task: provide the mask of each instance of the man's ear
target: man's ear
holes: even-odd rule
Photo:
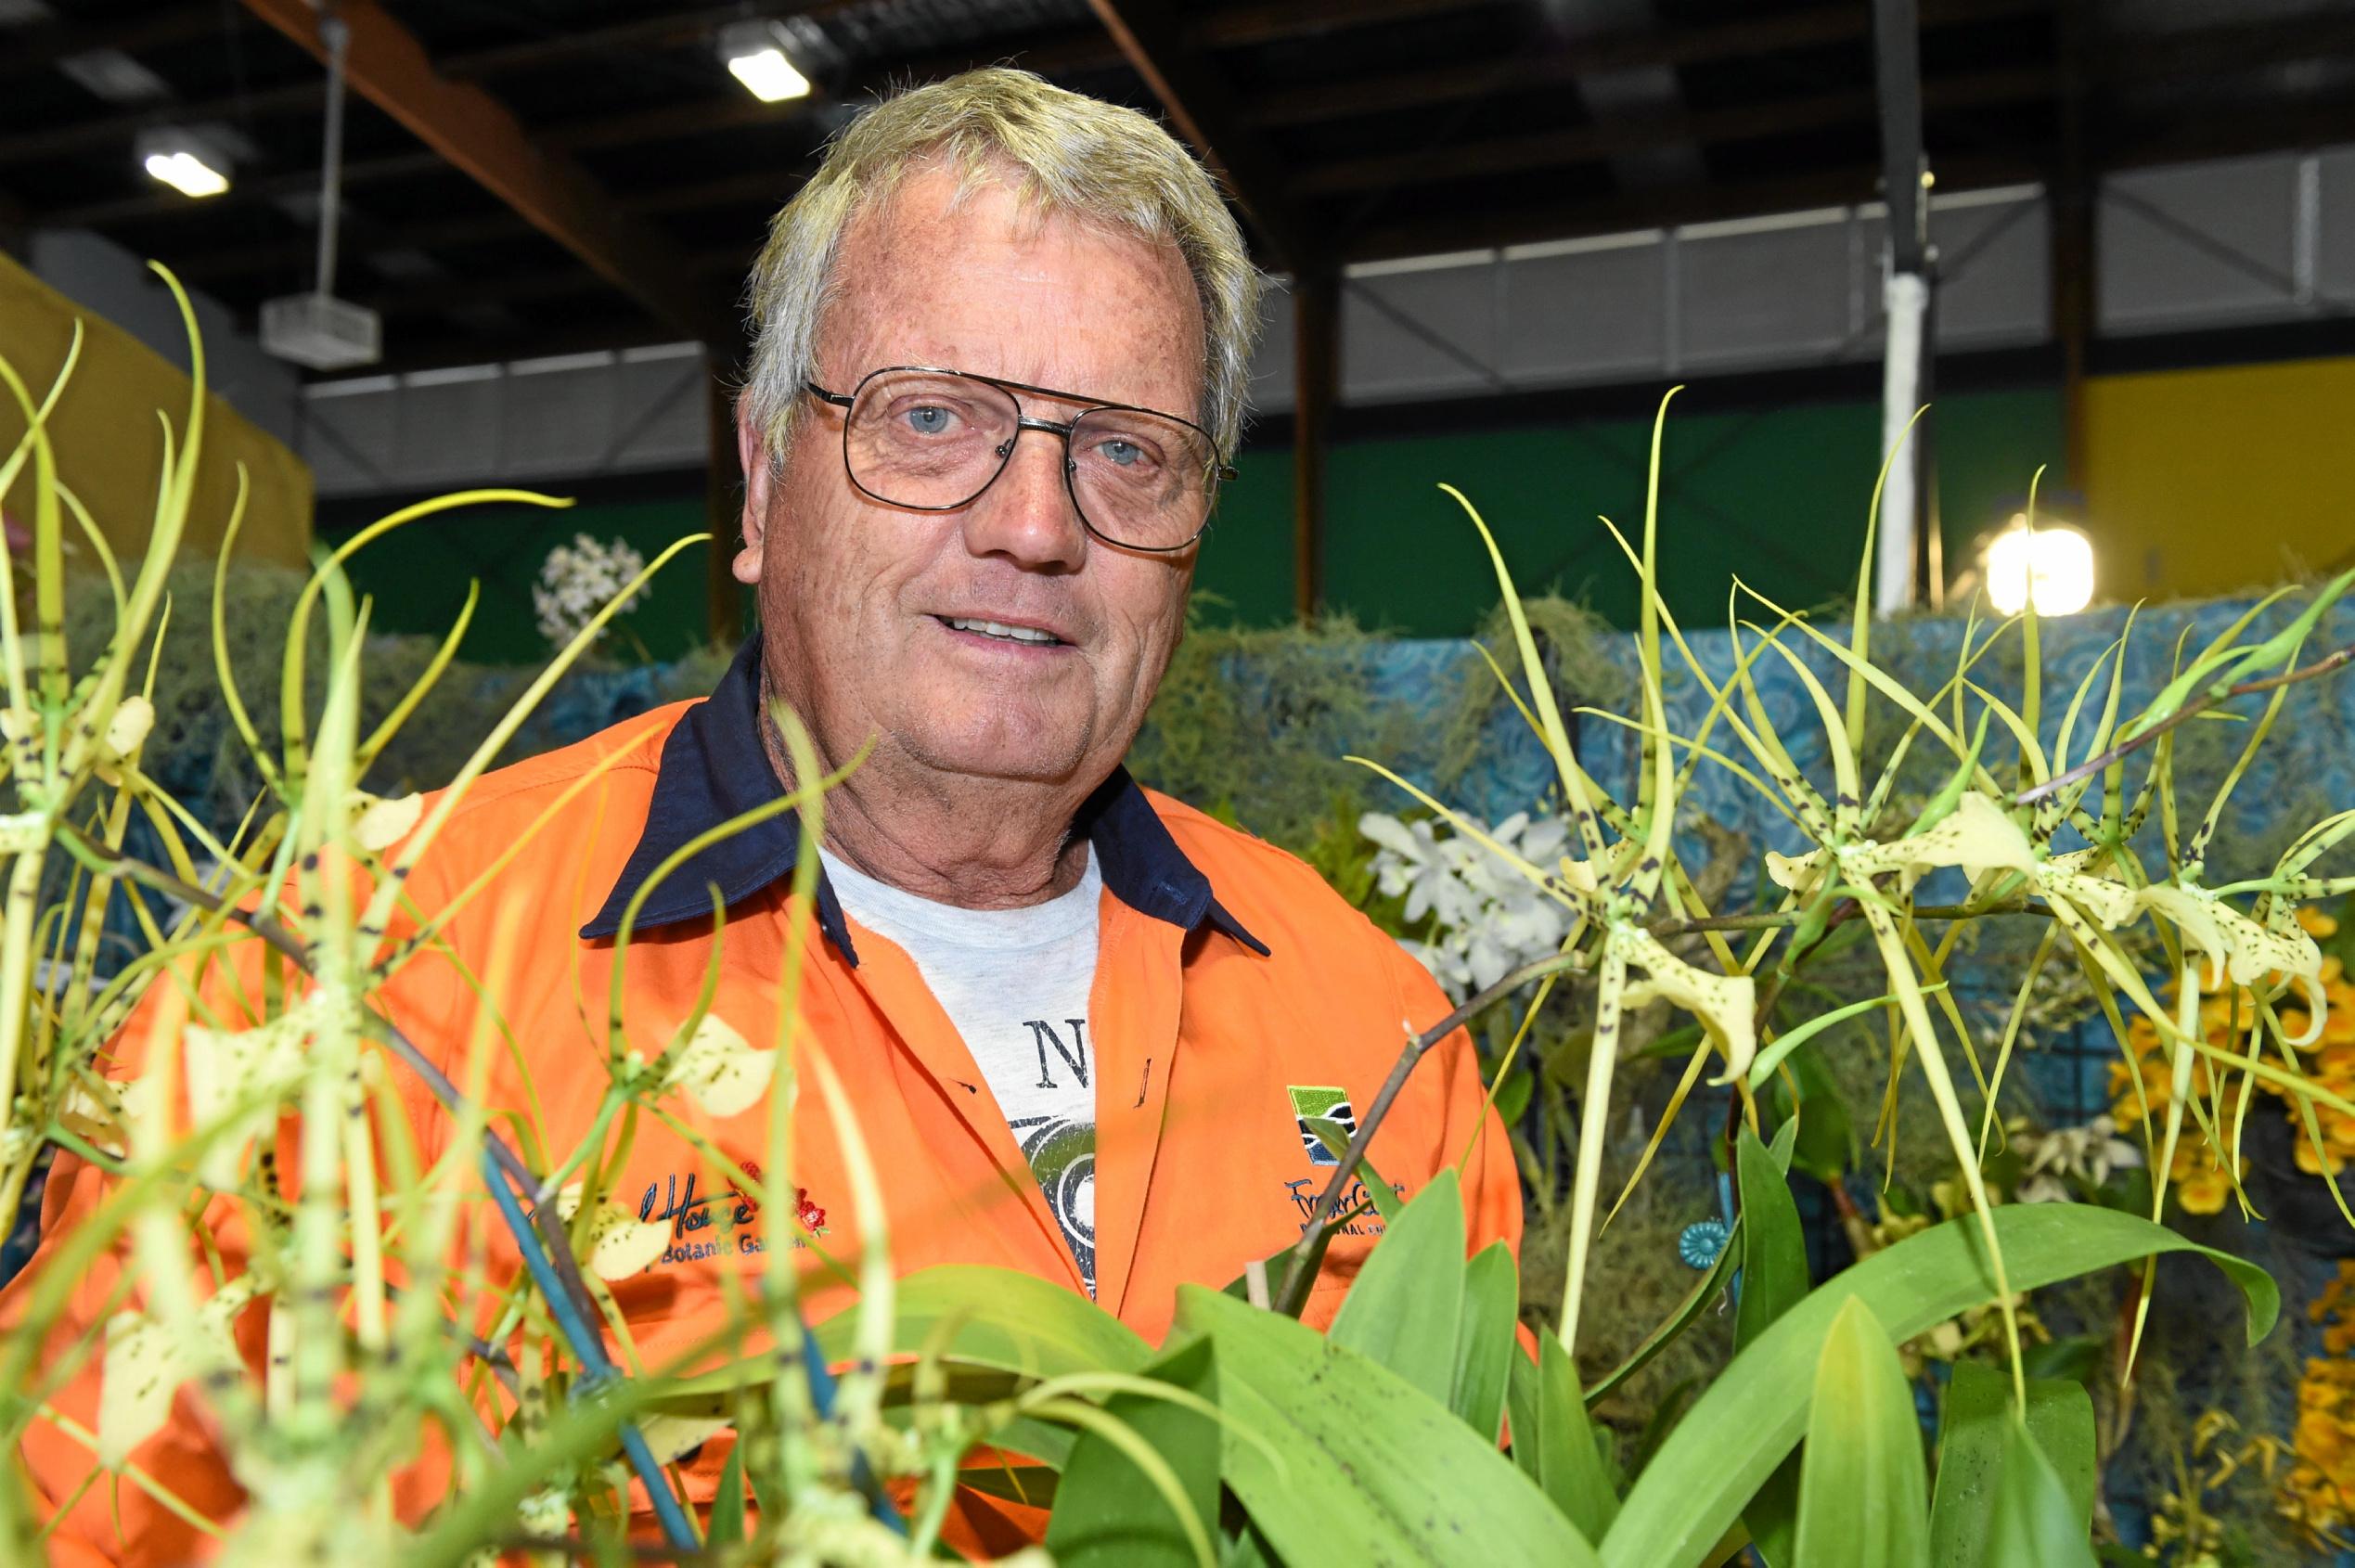
[[[740,525],[741,546],[731,562],[731,574],[740,583],[756,587],[761,578],[766,524],[776,472],[762,431],[740,401],[736,417],[740,461],[744,476],[744,498]]]

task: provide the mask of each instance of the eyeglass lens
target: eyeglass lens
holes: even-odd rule
[[[846,421],[845,454],[853,480],[868,493],[892,505],[930,509],[953,509],[979,496],[1010,460],[1020,434],[1021,406],[1005,388],[963,377],[928,371],[889,371],[871,377],[860,389]],[[1174,548],[1188,543],[1201,531],[1208,511],[1212,450],[1204,435],[1178,420],[1145,411],[1096,408],[1079,414],[1066,442],[1070,491],[1087,525],[1113,541],[1143,548]]]

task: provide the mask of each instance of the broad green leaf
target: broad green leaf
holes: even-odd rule
[[[1975,1362],[1957,1362],[1947,1391],[1932,1513],[1933,1561],[1941,1568],[1976,1568],[1985,1561],[2013,1410],[2010,1380],[1994,1368]],[[2055,1459],[2079,1529],[2089,1531],[2094,1478],[2094,1430],[2091,1400],[2082,1385],[2066,1380],[2031,1380],[2027,1384],[2027,1420],[2040,1448]]]
[[[1742,1268],[1736,1322],[1736,1348],[1747,1346],[1788,1308],[1806,1296],[1809,1286],[1803,1231],[1783,1169],[1746,1125],[1740,1131],[1737,1146],[1737,1172],[1743,1216]],[[1785,1130],[1795,1136],[1795,1125],[1786,1123]]]
[[[1806,1429],[1816,1358],[1834,1316],[1851,1295],[1864,1298],[1893,1340],[1908,1339],[1996,1294],[1976,1219],[1967,1216],[1913,1236],[1836,1276],[1787,1313],[1736,1358],[1689,1414],[1631,1491],[1602,1546],[1602,1561],[1613,1568],[1642,1568],[1696,1560],[1722,1535]],[[2208,1258],[2226,1273],[2246,1298],[2252,1343],[2271,1330],[2279,1312],[2279,1291],[2260,1268],[2135,1216],[2086,1205],[2002,1205],[1990,1217],[2014,1291],[2027,1291],[2155,1253],[2186,1251]]]
[[[1744,1125],[1737,1140],[1736,1163],[1744,1222],[1741,1231],[1742,1260],[1735,1328],[1737,1351],[1756,1341],[1772,1322],[1807,1295],[1809,1283],[1802,1227],[1783,1168],[1799,1128],[1796,1117],[1779,1129],[1774,1154]],[[1798,1509],[1800,1475],[1795,1454],[1784,1461],[1761,1487],[1742,1519],[1760,1555],[1771,1568],[1788,1568]]]
[[[1517,1353],[1511,1362],[1509,1393],[1514,1460],[1588,1540],[1599,1539],[1615,1516],[1619,1500],[1578,1386],[1574,1364],[1556,1335],[1539,1335],[1539,1359],[1534,1363]]]
[[[1465,1265],[1462,1303],[1457,1327],[1455,1360],[1449,1405],[1476,1433],[1492,1443],[1498,1440],[1505,1407],[1511,1362],[1521,1357],[1516,1343],[1518,1278],[1512,1256],[1503,1241],[1492,1242]]]
[[[1472,1432],[1441,1403],[1361,1355],[1280,1315],[1254,1310],[1213,1290],[1187,1285],[1178,1289],[1178,1323],[1183,1331],[1208,1334],[1216,1345],[1219,1401],[1231,1428],[1224,1433],[1224,1478],[1276,1553],[1292,1563],[1539,1562],[1583,1568],[1597,1562],[1591,1548],[1512,1461]]]
[[[1817,1363],[1804,1455],[1795,1546],[1795,1561],[1811,1568],[1927,1568],[1929,1538],[1925,1502],[1926,1479],[1911,1392],[1889,1338],[1864,1301],[1851,1295],[1833,1321]]]
[[[1058,1563],[1072,1568],[1087,1565],[1186,1565],[1199,1562],[1188,1531],[1166,1499],[1126,1453],[1098,1432],[1082,1432],[1063,1467],[1045,1544]],[[1126,1423],[1166,1461],[1181,1484],[1201,1532],[1215,1542],[1219,1496],[1220,1438],[1217,1421],[1197,1409],[1135,1393],[1121,1393],[1105,1403],[1105,1415]],[[1217,1384],[1213,1342],[1198,1338],[1161,1356],[1143,1373],[1216,1402]]]
[[[746,1535],[745,1485],[743,1469],[744,1444],[740,1440],[731,1446],[709,1510],[705,1546],[714,1549],[741,1544]]]
[[[2036,1563],[2040,1568],[2092,1568],[2095,1562],[2085,1515],[2026,1426],[2007,1415],[2001,1475],[1997,1489],[1985,1555],[1974,1568],[2006,1568],[2014,1563]]]
[[[1454,1379],[1458,1326],[1464,1285],[1465,1225],[1458,1180],[1451,1168],[1441,1173],[1393,1221],[1362,1266],[1328,1330],[1332,1342],[1371,1357],[1439,1402],[1448,1400]]]
[[[1152,1351],[1141,1337],[1092,1302],[1037,1277],[981,1266],[948,1265],[918,1271],[896,1282],[887,1354],[911,1356],[930,1346],[948,1361],[997,1369],[1024,1379],[1042,1380],[1075,1372],[1139,1370]],[[663,1385],[655,1398],[666,1407],[749,1382],[762,1383],[774,1373],[774,1358],[762,1354],[713,1372]],[[855,1304],[811,1330],[820,1353],[834,1361],[853,1355],[858,1311]]]

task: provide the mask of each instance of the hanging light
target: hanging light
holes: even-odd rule
[[[229,189],[229,159],[207,142],[182,130],[161,130],[141,135],[136,150],[143,167],[152,177],[195,199],[220,195]]]
[[[812,90],[812,81],[786,52],[784,32],[771,21],[756,20],[727,26],[719,34],[717,52],[730,72],[755,96],[765,102],[774,103],[808,96]]]
[[[1990,541],[1985,553],[1984,580],[1989,600],[1999,614],[2017,614],[2033,603],[2038,615],[2067,615],[2082,610],[2091,599],[2094,585],[2094,557],[2090,540],[2079,530],[2060,524],[2029,528],[2025,514],[2016,514],[2011,525]]]

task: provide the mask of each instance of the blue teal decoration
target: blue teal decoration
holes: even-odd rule
[[[1679,1254],[1682,1262],[1694,1270],[1705,1271],[1712,1267],[1730,1240],[1730,1227],[1722,1219],[1712,1217],[1689,1225],[1680,1233],[1678,1247]]]

